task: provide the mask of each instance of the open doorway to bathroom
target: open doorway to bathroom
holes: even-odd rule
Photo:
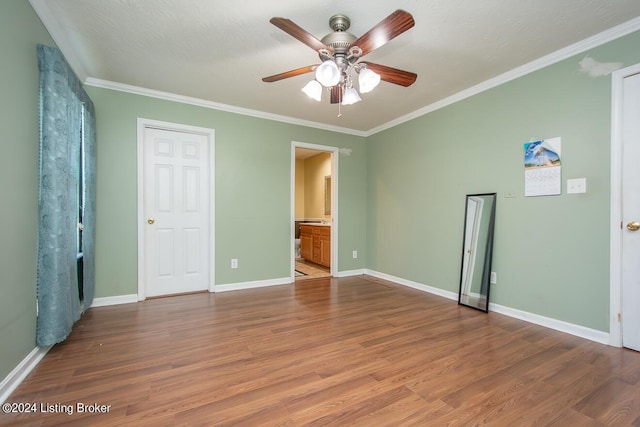
[[[335,147],[330,147],[294,142],[292,146],[292,243],[292,279],[296,281],[316,278],[333,276],[335,268],[337,234],[336,151]]]

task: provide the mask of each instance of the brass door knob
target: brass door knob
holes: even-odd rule
[[[151,218],[148,218],[147,220],[148,224],[153,224],[155,223],[155,219]]]
[[[628,230],[633,231],[638,231],[636,230],[640,229],[640,222],[634,221],[633,222],[629,222],[626,227],[627,227]]]

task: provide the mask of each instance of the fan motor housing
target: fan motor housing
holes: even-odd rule
[[[357,38],[353,35],[345,31],[350,27],[350,19],[344,15],[339,14],[332,16],[329,20],[329,25],[333,32],[326,35],[321,41],[326,45],[332,48],[336,54],[346,54],[348,51],[350,46]]]
[[[321,41],[326,45],[330,47],[337,53],[347,53],[350,46],[357,38],[353,35],[349,33],[345,32],[333,32],[323,37]]]

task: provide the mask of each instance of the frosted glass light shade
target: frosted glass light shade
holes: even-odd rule
[[[344,92],[343,96],[342,105],[350,105],[358,102],[362,100],[361,99],[357,91],[353,88],[349,88]]]
[[[311,80],[301,89],[306,95],[313,99],[317,101],[321,101],[322,90],[323,90],[322,86],[319,82],[315,80]]]
[[[316,80],[326,87],[330,87],[334,86],[339,83],[340,79],[340,71],[337,66],[335,62],[331,60],[327,60],[322,63],[316,70]]]
[[[359,82],[360,93],[367,93],[373,90],[379,83],[381,79],[380,75],[369,69],[365,68],[360,71],[358,80]]]

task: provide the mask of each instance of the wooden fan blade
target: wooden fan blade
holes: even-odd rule
[[[331,91],[330,102],[333,104],[340,103],[342,100],[342,91],[340,86],[336,84],[336,86],[331,87]]]
[[[273,82],[288,78],[293,77],[315,71],[318,66],[316,63],[316,65],[312,65],[288,71],[274,75],[262,78],[262,81],[267,82]]]
[[[314,36],[290,20],[285,18],[275,17],[269,21],[274,25],[313,49],[317,51],[324,49],[331,51],[331,49]]]
[[[362,50],[361,57],[386,43],[414,26],[415,22],[411,14],[403,10],[398,9],[367,32],[352,43],[350,47],[357,46]]]
[[[410,72],[386,66],[365,61],[361,61],[360,64],[366,64],[368,68],[381,76],[381,80],[402,86],[407,87],[413,84],[417,78],[417,74]]]

